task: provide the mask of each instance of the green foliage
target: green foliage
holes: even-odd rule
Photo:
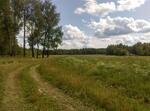
[[[81,49],[70,49],[66,50],[68,49],[63,49],[51,50],[48,52],[52,55],[89,55],[102,54],[102,55],[106,54],[106,49],[102,48],[100,49],[88,48],[85,48]]]
[[[149,62],[149,58],[143,57],[110,57],[100,56],[102,57],[94,56],[74,56],[70,57],[66,56],[59,57],[52,57],[49,61],[45,61],[39,68],[39,71],[42,77],[50,83],[56,86],[66,93],[74,97],[76,97],[82,100],[86,103],[86,102],[94,104],[95,106],[103,108],[107,110],[116,111],[149,111],[150,107],[149,106],[150,93],[149,70],[150,67]]]
[[[24,69],[19,76],[21,88],[21,90],[25,99],[26,105],[25,109],[29,111],[60,111],[60,109],[56,107],[55,102],[55,101],[50,98],[50,96],[49,98],[47,94],[41,94],[39,91],[37,84],[29,74],[29,69],[28,71],[29,67],[25,69]]]
[[[140,43],[135,44],[131,49],[131,52],[136,55],[146,56],[150,56],[150,43],[142,43],[144,44]]]
[[[7,0],[3,1],[3,3],[4,5],[0,7],[0,55],[8,54],[10,50],[10,48],[9,48],[11,44],[10,45],[11,36],[13,28],[12,26],[13,22],[11,12],[9,5],[10,5],[9,0]]]
[[[1,43],[0,49],[0,53],[1,51],[0,55],[9,55],[7,54],[13,55],[15,56],[16,54],[17,42],[16,38],[18,33],[19,33],[21,26],[21,20],[20,15],[21,7],[20,9],[21,3],[20,5],[20,0],[15,0],[9,1],[11,0],[7,0],[3,1],[3,6],[0,7],[0,45]]]
[[[119,56],[128,55],[133,55],[146,56],[150,56],[150,43],[139,43],[141,42],[137,43],[134,45],[130,47],[122,44],[116,45],[111,45],[107,47],[107,54],[110,55],[121,55]]]
[[[29,39],[28,39],[30,47],[31,47],[32,51],[32,55],[34,55],[34,47],[36,44],[38,48],[40,44],[42,47],[43,45],[43,51],[42,55],[44,56],[46,50],[53,49],[57,48],[60,43],[61,45],[62,35],[63,35],[62,30],[60,26],[58,26],[59,20],[59,15],[56,11],[56,7],[49,1],[47,0],[43,2],[36,1],[32,2],[34,3],[32,4],[35,10],[33,11],[31,11],[31,15],[29,19],[30,27],[31,27],[31,31]]]
[[[32,54],[34,51],[35,44],[39,49],[40,45],[44,47],[45,50],[53,49],[57,48],[60,43],[61,45],[62,35],[63,35],[61,27],[59,26],[58,25],[60,19],[59,17],[59,13],[56,12],[56,7],[51,2],[47,0],[43,1],[39,0],[1,0],[0,3],[0,55],[6,55],[10,54],[11,56],[14,55],[14,57],[17,53],[18,46],[17,41],[17,36],[20,32],[23,27],[24,31],[23,44],[24,50],[24,56],[25,54],[26,39],[27,41],[28,40],[29,44],[32,49]],[[26,33],[30,34],[29,35],[28,39],[27,39]]]
[[[120,44],[118,45],[111,45],[107,47],[107,54],[110,55],[119,55],[120,56],[129,55],[128,46],[122,45],[124,44]]]

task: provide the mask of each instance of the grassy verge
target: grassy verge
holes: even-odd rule
[[[4,60],[6,61],[2,60],[4,61],[0,60],[0,111],[2,106],[2,101],[5,95],[4,96],[5,87],[4,89],[5,83],[5,81],[9,73],[10,73],[14,70],[16,70],[18,66],[18,64],[12,64],[14,63],[13,60]]]
[[[21,90],[23,94],[24,100],[25,98],[26,106],[26,110],[31,111],[60,111],[60,110],[53,100],[49,97],[48,96],[47,94],[40,93],[40,92],[35,81],[34,81],[32,77],[30,77],[28,70],[29,70],[29,66],[28,68],[24,69],[20,75],[19,75]]]
[[[4,80],[3,82],[4,76],[1,72],[0,70],[0,106],[1,108],[1,104],[4,92],[3,93],[4,89],[3,87],[4,85]]]
[[[90,57],[86,57],[83,56],[79,57],[69,57],[63,58],[53,61],[55,62],[54,66],[60,69],[69,71],[74,73],[78,75],[86,76],[87,78],[91,78],[93,79],[100,84],[101,84],[106,87],[115,89],[116,90],[124,96],[126,96],[129,98],[133,99],[146,106],[150,105],[150,70],[149,72],[150,66],[150,61],[149,57]]]
[[[146,107],[142,105],[137,101],[136,100],[123,95],[115,89],[110,87],[106,87],[101,84],[90,77],[84,76],[82,74],[78,74],[74,73],[77,72],[81,69],[76,69],[77,71],[71,70],[69,70],[69,68],[74,66],[74,67],[79,65],[80,66],[79,64],[76,64],[77,62],[70,64],[66,69],[65,67],[67,63],[68,65],[68,60],[64,65],[64,61],[60,61],[55,59],[53,62],[52,58],[51,61],[46,62],[44,63],[38,68],[39,72],[44,79],[56,86],[62,90],[66,93],[72,96],[77,97],[82,100],[85,101],[89,100],[88,101],[88,103],[93,104],[97,107],[102,108],[109,111],[149,111],[149,108]],[[53,64],[56,63],[56,61],[59,61],[60,64]],[[57,66],[60,65],[64,67],[62,68],[59,67]],[[84,70],[81,70],[81,72],[84,72]]]

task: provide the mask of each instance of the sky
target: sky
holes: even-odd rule
[[[64,32],[63,41],[59,48],[71,49],[78,48],[104,48],[111,44],[117,44],[122,43],[128,45],[132,45],[138,42],[150,42],[150,12],[149,14],[150,8],[150,0],[52,0],[52,2],[56,5],[57,9],[61,16],[60,24],[63,28],[63,34]]]

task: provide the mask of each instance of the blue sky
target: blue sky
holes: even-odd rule
[[[106,47],[110,44],[116,44],[121,43],[129,45],[132,45],[137,42],[150,42],[150,13],[149,15],[150,7],[150,0],[52,0],[53,2],[57,7],[57,11],[61,14],[61,19],[60,24],[61,26],[62,24],[64,33],[63,42],[60,48],[65,48],[69,49],[74,48],[88,48],[86,47],[95,48]]]

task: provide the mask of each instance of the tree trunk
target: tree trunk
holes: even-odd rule
[[[46,41],[46,33],[45,36],[44,41],[42,54],[42,58],[44,58],[45,53]]]
[[[7,34],[9,39],[9,53],[11,57],[12,55],[12,40],[10,34],[10,33],[7,22],[8,21],[6,15],[4,15],[5,19],[4,17],[4,22],[6,29]]]
[[[49,56],[49,51],[50,47],[48,45],[47,52],[47,59]],[[50,43],[50,39],[48,37],[48,43]]]
[[[43,58],[44,58],[45,52],[45,46],[43,45],[42,57]]]
[[[32,47],[31,45],[32,49],[32,57],[34,58],[35,57],[34,53],[34,49],[33,40],[32,42]]]
[[[12,45],[13,43],[12,54],[14,56],[16,56],[16,16],[14,14],[14,29],[13,36]]]
[[[39,52],[39,44],[37,42],[37,51],[36,58],[38,58]]]
[[[49,56],[49,47],[47,50],[47,59]]]
[[[13,38],[13,42],[12,55],[15,56],[16,56],[16,37],[14,33]]]
[[[13,33],[12,46],[12,55],[15,56],[16,54],[16,23],[17,25],[16,18],[16,14],[15,10],[16,12],[15,8],[16,6],[15,1],[13,5],[14,11],[13,17],[14,27]]]
[[[23,54],[25,58],[26,54],[26,28],[25,30],[26,26],[25,28],[26,24],[26,20],[25,13],[25,8],[24,10],[24,32],[23,45]]]

